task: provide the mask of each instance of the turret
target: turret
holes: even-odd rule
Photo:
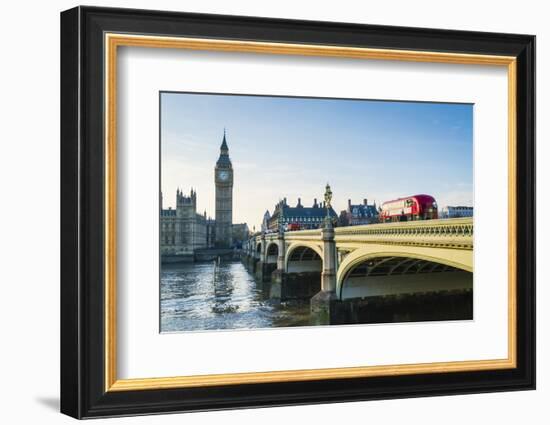
[[[226,131],[224,127],[224,133],[222,142],[220,148],[220,154],[218,160],[216,164],[216,167],[223,167],[227,168],[231,167],[231,162],[229,156],[229,152],[228,145],[226,139]]]

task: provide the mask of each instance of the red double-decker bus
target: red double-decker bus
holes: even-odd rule
[[[417,220],[438,219],[438,208],[435,199],[429,195],[420,194],[384,202],[381,206],[380,219],[381,222],[387,222],[406,221]]]

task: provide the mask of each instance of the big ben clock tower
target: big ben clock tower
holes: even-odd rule
[[[215,243],[216,247],[225,248],[231,247],[232,243],[232,200],[233,178],[233,168],[229,157],[225,129],[222,143],[220,149],[220,154],[215,167]]]

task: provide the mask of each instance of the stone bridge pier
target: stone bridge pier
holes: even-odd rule
[[[256,246],[253,265],[249,269],[260,282],[267,283],[271,282],[272,278],[272,273],[277,270],[279,253],[282,249],[279,249],[279,241],[270,239],[266,240],[266,235],[262,234],[259,242]],[[281,255],[284,255],[284,249]]]
[[[310,306],[311,306],[312,321],[316,324],[323,325],[339,323],[341,320],[338,316],[342,314],[342,303],[339,299],[336,293],[336,289],[337,277],[336,272],[337,264],[335,234],[334,229],[330,220],[326,220],[325,225],[321,232],[323,244],[323,270],[321,276],[321,289],[316,295],[311,298]]]
[[[258,245],[256,249],[258,261],[256,263],[254,271],[256,277],[262,281],[264,280],[264,266],[266,262],[266,241],[265,234],[262,234]]]
[[[271,298],[277,299],[281,299],[282,295],[283,295],[282,291],[285,284],[285,247],[284,232],[280,232],[278,233],[276,245],[272,245],[269,247],[276,247],[276,252],[272,255],[276,255],[276,266],[275,270],[271,274],[271,285],[269,294]]]
[[[254,238],[246,242],[244,253],[242,260],[247,269],[253,274],[255,273],[256,265],[259,260],[259,254],[256,250],[257,246]]]

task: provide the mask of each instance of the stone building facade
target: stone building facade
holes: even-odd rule
[[[213,220],[206,218],[206,211],[202,214],[197,213],[197,193],[192,188],[189,196],[184,195],[178,188],[176,195],[176,208],[161,209],[160,224],[160,243],[161,255],[169,255],[180,256],[193,255],[196,249],[210,248],[213,241]]]
[[[364,199],[362,204],[352,204],[351,199],[348,199],[348,206],[346,210],[341,211],[339,221],[341,226],[351,226],[368,224],[379,223],[379,212],[375,202],[372,204],[368,204],[368,200]]]
[[[232,224],[232,240],[233,246],[238,247],[236,248],[241,248],[243,243],[244,242],[249,239],[250,235],[250,231],[248,227],[247,223],[239,223],[235,224]]]
[[[448,205],[441,208],[439,212],[439,218],[456,218],[469,217],[473,217],[473,206],[448,206]]]
[[[268,219],[265,215],[267,222],[267,232],[275,232],[279,230],[279,226],[282,226],[284,230],[295,230],[316,229],[322,227],[327,213],[324,203],[318,203],[316,198],[311,207],[303,206],[299,197],[295,207],[288,206],[286,198],[276,204],[272,215]],[[337,220],[337,215],[331,206],[328,212],[329,215],[336,224]]]

